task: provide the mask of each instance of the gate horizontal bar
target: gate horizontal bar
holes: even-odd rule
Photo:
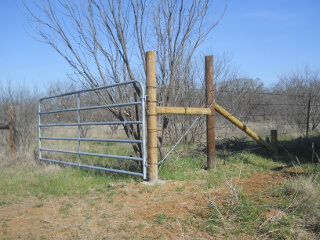
[[[204,114],[207,115],[211,114],[211,110],[208,108],[194,108],[176,107],[157,107],[157,114],[164,114],[183,115],[200,115]]]
[[[83,107],[79,108],[80,112],[82,110],[89,110],[105,108],[117,107],[128,106],[136,105],[140,105],[143,103],[141,102],[132,102],[130,103],[121,103],[117,104],[103,105],[99,106]],[[48,114],[64,112],[76,111],[79,109],[75,108],[72,108],[68,109],[55,110],[51,111],[41,112],[38,114]]]
[[[76,111],[79,109],[75,108],[69,108],[71,109],[66,109],[56,110],[43,112],[39,112],[39,114],[42,114],[40,115],[45,114],[49,114],[56,113],[65,112]]]
[[[142,173],[132,172],[122,170],[114,169],[99,167],[91,165],[86,165],[82,164],[74,163],[63,161],[56,160],[43,158],[40,158],[39,160],[56,163],[68,165],[81,167],[98,170],[104,170],[112,172],[126,174],[133,175],[141,177],[143,177],[143,175]]]
[[[110,142],[127,143],[141,143],[144,141],[140,140],[136,140],[118,139],[105,139],[87,138],[67,138],[49,137],[40,137],[41,140],[58,140],[75,141],[79,140],[82,141],[89,141],[106,142]]]
[[[95,125],[119,125],[136,124],[142,124],[142,121],[117,121],[112,122],[95,122],[79,123],[75,123],[57,124],[42,124],[38,126],[40,127],[47,127],[64,126],[78,126]]]
[[[125,85],[137,83],[142,87],[143,86],[140,81],[135,80],[133,81],[129,81],[113,84],[106,86],[98,87],[90,89],[86,89],[72,92],[70,92],[58,95],[46,97],[45,98],[41,98],[40,101],[53,98],[67,96],[75,94],[88,92],[93,91],[104,89],[120,86]]]
[[[103,108],[119,107],[125,106],[140,105],[143,103],[141,102],[132,102],[130,103],[123,103],[115,104],[105,105],[99,106],[83,107],[79,108],[79,110],[89,110]]]
[[[52,149],[40,148],[39,150],[43,151],[56,152],[64,153],[75,154],[85,155],[92,156],[102,157],[109,158],[121,159],[128,160],[143,161],[143,159],[141,158],[135,157],[131,157],[115,155],[100,154],[94,153],[82,152],[72,151],[60,150],[56,149]]]

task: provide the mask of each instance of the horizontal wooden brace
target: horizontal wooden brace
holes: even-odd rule
[[[193,108],[175,107],[157,107],[157,114],[164,114],[183,115],[203,115],[201,114],[207,115],[211,114],[211,112],[210,108]]]

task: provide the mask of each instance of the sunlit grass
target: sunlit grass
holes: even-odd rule
[[[0,202],[4,203],[21,200],[26,197],[30,196],[34,196],[38,198],[43,199],[53,196],[82,196],[88,194],[93,191],[101,191],[105,190],[110,182],[119,181],[129,181],[133,178],[131,176],[108,173],[90,170],[82,169],[75,167],[61,167],[51,164],[42,164],[33,162],[27,164],[25,163],[23,167],[19,166],[13,166],[0,169]]]
[[[185,181],[194,180],[207,180],[210,186],[216,186],[222,184],[227,179],[237,178],[241,173],[241,177],[247,177],[256,172],[266,172],[283,165],[283,163],[274,161],[274,159],[263,156],[256,155],[251,153],[243,152],[216,158],[216,168],[206,171],[206,164],[207,158],[205,154],[200,155],[197,157],[187,157],[181,158],[175,154],[164,162],[160,169],[159,173],[161,179]]]

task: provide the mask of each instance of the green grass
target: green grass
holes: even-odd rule
[[[320,233],[320,164],[302,164],[294,167],[293,176],[279,186],[273,187],[266,186],[265,192],[255,192],[254,198],[245,194],[238,189],[226,196],[222,202],[216,203],[213,198],[210,202],[211,210],[207,218],[208,219],[202,228],[221,238],[239,237],[245,234],[257,239],[318,239]],[[268,164],[262,169],[266,170],[274,164]],[[267,215],[268,211],[275,214]]]
[[[159,214],[155,217],[154,221],[158,224],[163,224],[168,221],[170,220],[170,216],[169,218],[166,214]]]
[[[108,174],[100,172],[70,167],[63,167],[63,168],[53,165],[47,165],[31,164],[21,168],[19,166],[1,169],[0,170],[0,202],[2,205],[7,202],[15,201],[30,196],[34,196],[40,199],[47,198],[51,196],[82,196],[94,191],[104,191],[107,189],[110,182],[121,181],[130,181],[132,177],[124,175],[112,174]]]
[[[128,156],[136,156],[131,145],[131,144],[116,143],[90,142],[82,142],[80,151],[85,152],[101,154],[113,155]],[[80,155],[81,163],[87,165],[91,165],[108,168],[114,169],[118,169],[135,172],[140,172],[140,165],[136,162],[125,160],[113,158],[105,158],[93,156]],[[42,157],[53,159],[69,162],[76,163],[78,162],[78,157],[76,154],[54,153],[48,152],[44,152]],[[73,144],[73,148],[70,147],[70,140],[67,144],[59,142],[57,142],[49,147],[55,149],[61,149],[77,151],[77,147]]]
[[[217,168],[205,172],[204,167],[206,164],[206,156],[204,155],[196,157],[186,157],[182,158],[174,155],[166,160],[160,169],[159,173],[160,179],[171,180],[186,181],[207,180],[209,186],[220,186],[226,179],[233,179],[238,177],[241,170],[241,177],[247,177],[256,172],[265,172],[283,165],[283,163],[274,161],[271,157],[261,156],[245,152],[223,157],[217,157]]]
[[[238,236],[243,233],[252,235],[255,231],[255,225],[259,222],[260,214],[262,209],[256,206],[255,202],[251,199],[247,198],[246,195],[239,192],[237,198],[230,202],[227,201],[222,204],[216,204],[213,202],[211,202],[211,206],[212,210],[208,217],[209,220],[207,221],[206,226],[208,229],[214,233],[219,233],[226,236],[230,234]],[[230,231],[226,232],[227,228]]]
[[[250,153],[244,149],[240,151],[217,151],[216,168],[208,171],[203,169],[206,165],[206,155],[187,144],[179,146],[162,165],[159,171],[159,178],[164,180],[183,181],[194,181],[197,186],[197,191],[210,192],[213,188],[224,187],[234,187],[233,191],[221,201],[217,202],[213,199],[208,200],[209,211],[207,215],[193,216],[184,224],[189,227],[198,227],[203,231],[207,231],[213,236],[224,238],[237,238],[245,234],[258,239],[311,239],[315,236],[320,234],[320,176],[320,164],[300,163],[300,159],[308,159],[310,155],[310,145],[312,141],[317,142],[315,137],[302,144],[300,139],[291,141],[287,140],[281,142],[281,148],[277,159],[263,149]],[[131,176],[115,174],[72,167],[61,167],[33,162],[22,161],[21,164],[5,164],[0,169],[0,206],[13,202],[22,200],[28,196],[36,197],[41,200],[51,197],[70,196],[81,196],[100,191],[104,192],[108,203],[114,203],[114,207],[119,208],[124,207],[114,200],[115,194],[126,193],[109,185],[110,182],[137,180],[141,182],[141,178],[135,178]],[[288,167],[294,168],[292,176],[286,183],[275,188],[267,187],[263,193],[257,192],[253,198],[237,188],[235,180],[252,176],[252,174],[275,171],[286,171]],[[95,144],[89,143],[87,151],[94,152],[121,155],[133,154],[131,147],[122,147],[117,144]],[[83,158],[84,163],[92,161],[97,164],[101,164],[128,170],[139,170],[139,165],[131,161],[107,160],[101,160],[101,158]],[[175,220],[164,213],[155,216],[153,222],[160,225],[167,225]],[[141,187],[139,193],[155,193],[161,186],[155,185]],[[73,207],[72,203],[67,202],[58,210],[68,217]],[[265,213],[272,210],[284,214],[278,220],[269,220]],[[188,188],[184,185],[174,188],[178,194],[185,194]],[[42,200],[33,207],[38,208],[43,206]],[[200,222],[194,220],[200,217],[204,221]],[[87,215],[83,217],[90,219],[92,215]],[[299,150],[291,150],[300,146]],[[121,228],[128,228],[124,224]]]

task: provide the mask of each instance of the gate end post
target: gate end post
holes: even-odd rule
[[[146,54],[146,72],[147,94],[147,149],[148,179],[149,182],[154,182],[158,181],[158,161],[157,138],[157,107],[156,84],[156,70],[155,55],[155,51],[148,51]]]

